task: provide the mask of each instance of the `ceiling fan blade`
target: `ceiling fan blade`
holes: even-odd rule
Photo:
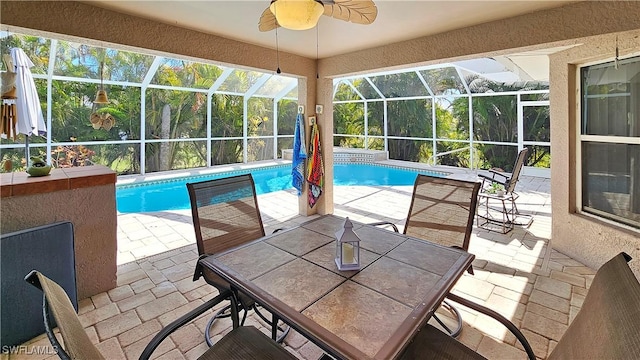
[[[330,16],[334,18],[359,24],[370,24],[377,18],[377,8],[372,0],[335,0],[331,1],[325,1],[324,6],[325,10],[324,15]]]
[[[264,32],[272,30],[277,28],[279,25],[274,15],[271,11],[269,7],[267,7],[263,12],[259,20],[259,25],[258,23],[259,31]]]

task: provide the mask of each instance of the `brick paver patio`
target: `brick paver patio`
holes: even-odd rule
[[[109,359],[137,359],[146,344],[162,327],[215,295],[217,291],[202,281],[192,282],[192,276],[197,256],[190,210],[140,214],[120,214],[118,218],[118,288],[80,301],[80,318],[91,338]],[[554,347],[579,309],[595,271],[556,251],[548,251],[551,225],[550,181],[546,179],[524,176],[518,186],[520,211],[534,215],[534,221],[528,229],[517,227],[506,235],[475,228],[469,250],[477,256],[474,265],[475,275],[465,274],[455,287],[454,292],[492,308],[513,321],[528,338],[537,356],[543,360]],[[341,186],[334,188],[335,214],[363,222],[387,220],[402,225],[408,210],[412,186]],[[468,309],[460,308],[465,323],[460,340],[486,357],[493,359],[527,358],[514,337],[496,321]],[[207,313],[173,334],[153,354],[160,359],[194,359],[205,351],[204,329],[209,317]],[[289,227],[311,219],[297,215],[297,198],[293,190],[259,195],[259,203],[267,233],[278,227]],[[317,359],[323,352],[299,334],[291,333],[285,341],[286,348],[302,359]],[[230,320],[218,321],[214,329],[218,337],[230,330]],[[51,358],[51,355],[11,355],[11,359],[30,358]],[[256,316],[252,314],[247,321],[269,332]],[[32,340],[31,345],[49,345],[44,335]]]

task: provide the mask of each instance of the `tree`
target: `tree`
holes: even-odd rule
[[[36,85],[45,113],[47,104],[47,89],[51,87],[51,126],[48,136],[55,145],[67,142],[52,154],[60,164],[80,164],[74,159],[75,154],[82,154],[95,163],[109,166],[120,174],[140,172],[141,138],[145,138],[146,172],[207,166],[207,142],[211,140],[211,165],[243,162],[243,94],[266,74],[237,69],[232,72],[215,94],[207,93],[224,70],[214,65],[148,55],[63,41],[57,41],[51,84],[40,76],[48,73],[52,39],[11,34],[0,45],[4,54],[13,46],[22,47],[35,64]],[[273,158],[273,140],[266,137],[275,138],[273,127],[273,116],[274,103],[272,98],[256,97],[248,99],[248,127],[250,159]],[[292,135],[297,105],[293,100],[283,100],[278,113],[279,123],[290,127]],[[89,120],[92,112],[107,113],[115,118],[115,125],[109,130],[93,128]],[[100,63],[104,63],[104,87],[110,100],[107,105],[95,105],[93,100],[99,85]],[[14,169],[19,168],[24,150],[2,149],[2,160],[8,160]],[[290,85],[290,80],[277,79],[270,84],[275,88]],[[162,62],[159,68],[153,75],[148,72],[155,60]],[[210,129],[213,139],[207,140],[207,117],[211,117]],[[142,119],[141,99],[145,99],[145,118]],[[45,138],[33,137],[31,143],[46,142]],[[2,145],[23,142],[2,139]],[[150,81],[150,86],[142,88],[145,79]],[[285,138],[279,148],[292,139]],[[75,145],[74,142],[91,144]]]
[[[509,143],[518,143],[517,110],[517,95],[497,95],[495,96],[477,96],[472,98],[473,114],[473,138],[477,141],[485,141]],[[496,167],[511,172],[518,150],[515,145],[476,144],[477,166],[481,168],[489,168]],[[535,82],[507,84],[493,82],[476,75],[468,77],[466,80],[472,93],[506,92],[524,90],[533,90],[546,89],[547,85]],[[528,117],[524,120],[527,125],[525,131],[525,139],[537,141],[548,141],[548,138],[539,138],[536,134],[548,133],[548,107],[532,107]],[[534,166],[549,156],[543,147],[533,146],[532,151],[533,156],[529,157],[528,165]],[[467,98],[458,98],[453,105],[453,113],[460,117],[465,116],[469,111]],[[460,122],[461,126],[468,132],[468,123]]]

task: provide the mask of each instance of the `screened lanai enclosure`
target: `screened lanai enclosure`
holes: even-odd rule
[[[524,81],[513,72],[508,72],[498,60],[484,58],[402,71],[341,79],[335,83],[334,120],[334,146],[383,150],[388,151],[390,159],[394,159],[479,169],[496,168],[511,172],[518,150],[528,146],[530,152],[526,166],[549,169],[550,165],[549,94],[548,81]]]
[[[121,174],[141,173],[256,161],[277,158],[280,149],[292,147],[295,116],[297,112],[297,79],[288,77],[188,60],[183,58],[158,56],[40,37],[4,33],[1,50],[5,55],[11,47],[21,47],[36,65],[32,69],[47,125],[47,137],[31,136],[31,155],[37,154],[49,158],[54,166],[80,166],[90,163],[104,164]],[[13,162],[13,169],[23,169],[25,164],[23,138],[19,136],[16,140],[2,139],[2,160]],[[112,115],[116,123],[109,129],[93,127],[89,117],[93,112]],[[100,86],[101,64],[104,63],[103,80],[109,102],[101,106],[93,102]]]
[[[291,77],[187,59],[178,55],[163,56],[120,49],[99,47],[79,42],[4,32],[2,36],[2,53],[6,55],[11,47],[21,47],[36,66],[32,70],[48,130],[47,136],[30,136],[31,154],[44,157],[56,167],[83,166],[90,164],[106,165],[120,174],[133,174],[251,162],[281,158],[281,150],[292,148],[298,95],[298,79]],[[550,158],[548,82],[523,79],[494,59],[478,59],[334,80],[334,146],[388,151],[391,159],[473,168],[499,168],[510,171],[518,150],[525,146],[530,149],[528,167],[549,168]],[[24,136],[14,139],[1,139],[0,146],[3,171],[25,170]],[[109,128],[95,128],[90,120],[92,113],[113,116],[114,124]],[[108,95],[109,103],[97,104],[94,100],[101,83]]]

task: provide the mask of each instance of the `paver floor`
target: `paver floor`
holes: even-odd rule
[[[474,227],[469,251],[477,256],[474,262],[475,275],[465,274],[454,288],[454,292],[494,309],[514,322],[528,338],[537,356],[542,359],[547,357],[580,307],[595,271],[548,247],[551,231],[551,216],[550,181],[546,179],[524,176],[518,185],[520,210],[533,216],[535,221],[527,228],[518,227],[504,235]],[[119,214],[118,219],[118,288],[80,301],[80,318],[91,338],[110,359],[137,359],[146,344],[163,326],[217,294],[216,290],[202,281],[192,282],[192,276],[197,257],[190,210],[138,214]],[[387,220],[402,226],[408,210],[412,186],[340,186],[334,188],[335,214],[363,222]],[[460,307],[465,324],[460,340],[486,357],[493,359],[527,358],[513,336],[495,320]],[[195,359],[206,350],[203,333],[210,314],[206,313],[170,336],[153,355],[160,359]],[[298,199],[294,191],[282,191],[258,196],[266,232],[279,227],[290,227],[313,218],[298,216]],[[292,332],[285,341],[286,348],[302,359],[317,359],[321,354],[320,349],[298,334]],[[216,339],[231,330],[230,320],[216,322],[214,329]],[[267,328],[254,314],[247,321],[267,332]],[[27,345],[48,345],[47,338],[41,335]],[[11,354],[11,359],[28,358],[48,358],[52,355],[31,356]]]

